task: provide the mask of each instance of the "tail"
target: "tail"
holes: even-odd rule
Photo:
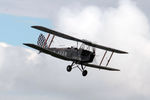
[[[47,48],[48,47],[47,44],[45,36],[42,34],[40,34],[38,38],[37,45],[43,48]]]

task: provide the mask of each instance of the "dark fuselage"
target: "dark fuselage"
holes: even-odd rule
[[[79,49],[71,47],[72,48],[47,48],[48,51],[53,52],[51,55],[53,56],[64,60],[73,61],[77,63],[87,63],[92,62],[95,56],[95,53],[92,52],[87,50],[81,49]]]

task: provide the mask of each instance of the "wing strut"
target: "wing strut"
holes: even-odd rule
[[[50,33],[48,33],[47,39],[45,41],[43,47],[44,48],[47,43],[48,40],[50,36]]]
[[[44,42],[43,49],[45,47],[50,36],[50,33],[48,33],[48,35],[45,41]],[[48,47],[49,49],[55,37],[55,35],[53,35],[52,39],[51,39]]]
[[[55,35],[53,35],[53,36],[48,47],[49,49],[55,37]]]
[[[106,50],[102,59],[99,65],[100,66],[101,66],[104,59],[107,53],[107,50]]]
[[[112,52],[106,65],[107,67],[112,57],[114,52]]]
[[[103,56],[101,61],[100,62],[99,66],[102,66],[103,60],[105,59],[105,55],[106,56],[108,51],[106,50]],[[114,53],[115,52],[112,52],[106,64],[106,68],[110,62],[111,59]]]

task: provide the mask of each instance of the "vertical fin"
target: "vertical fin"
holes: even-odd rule
[[[37,45],[41,47],[45,48],[49,47],[47,45],[47,43],[45,43],[46,39],[44,35],[42,34],[40,34],[38,38]]]

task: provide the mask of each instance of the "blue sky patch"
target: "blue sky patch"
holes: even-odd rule
[[[4,42],[12,45],[16,45],[18,46],[23,45],[21,44],[25,42],[32,43],[36,43],[38,35],[41,32],[37,30],[31,28],[31,26],[36,25],[40,25],[48,27],[51,27],[52,26],[50,20],[46,19],[38,18],[27,17],[15,16],[4,14],[0,14],[0,42]]]

